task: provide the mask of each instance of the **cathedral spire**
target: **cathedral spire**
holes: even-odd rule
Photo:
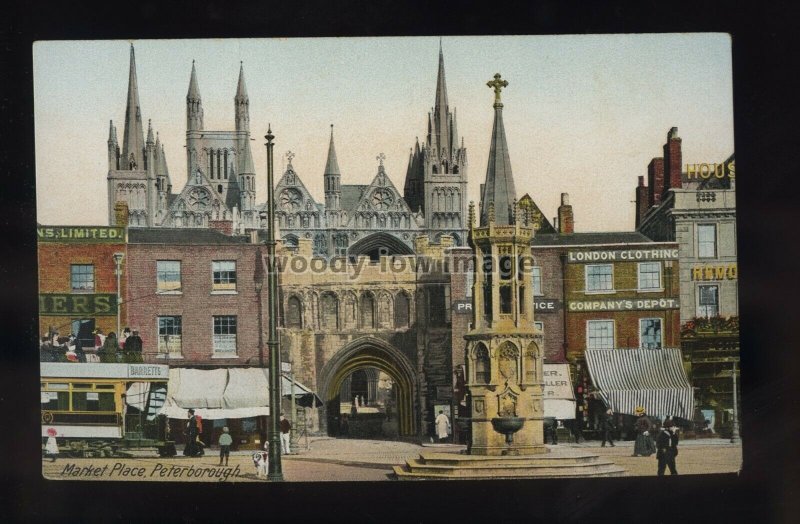
[[[187,107],[187,130],[203,130],[203,114],[201,97],[198,84],[194,60],[193,59],[189,87],[186,99]]]
[[[325,205],[327,209],[332,211],[340,209],[340,204],[341,190],[340,181],[341,175],[335,150],[333,134],[333,124],[331,124],[331,130],[329,148],[324,175],[325,197]]]
[[[240,174],[250,174],[254,175],[255,173],[254,165],[250,144],[249,145],[250,139],[244,140],[243,158],[243,162],[241,167],[239,171]]]
[[[333,133],[333,124],[331,124],[331,128],[329,148],[325,170],[324,174],[329,175],[340,175],[340,169],[338,165],[338,162],[335,149]]]
[[[132,44],[130,48],[129,80],[126,109],[124,133],[122,148],[122,160],[121,165],[126,169],[143,169],[144,165],[144,139],[140,106],[139,101],[134,48]]]
[[[236,131],[249,131],[249,99],[246,87],[242,62],[240,62],[240,69],[236,95],[234,101],[235,101]]]
[[[148,130],[146,144],[153,144],[154,142],[154,138],[152,124],[151,119],[148,119]]]
[[[440,38],[439,59],[436,92],[434,111],[434,132],[437,138],[437,144],[439,149],[446,148],[449,154],[450,143],[449,136],[449,112],[446,83],[445,78],[444,62],[442,46]]]
[[[513,223],[513,205],[516,200],[515,188],[506,139],[502,115],[503,105],[500,98],[501,89],[508,85],[507,81],[502,79],[499,73],[494,75],[494,80],[486,84],[495,90],[494,119],[486,177],[482,196],[481,215],[481,225],[487,225],[490,217],[488,216],[490,207],[494,208],[495,221],[496,225],[508,225]]]

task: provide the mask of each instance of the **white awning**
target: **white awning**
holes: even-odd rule
[[[268,380],[267,371],[261,368],[225,368],[209,370],[178,368],[171,368],[168,386],[168,397],[160,413],[175,419],[186,419],[190,408],[194,409],[197,416],[210,420],[233,418],[246,418],[265,415],[269,415]]]
[[[684,371],[680,348],[663,348],[659,349],[587,349],[585,353],[590,375],[606,405],[616,412],[634,415],[637,406],[643,407],[649,415],[664,417],[675,416],[690,420],[693,416],[694,406],[693,390]]]
[[[575,418],[576,405],[575,401],[560,399],[544,399],[544,407],[545,417],[551,417],[562,420],[569,420]]]

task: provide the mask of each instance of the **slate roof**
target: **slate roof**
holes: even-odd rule
[[[128,233],[128,244],[171,244],[184,245],[249,244],[249,236],[229,236],[213,229],[197,228],[162,228],[129,228]]]
[[[363,193],[369,186],[367,185],[346,185],[344,184],[340,186],[341,190],[340,206],[342,210],[351,211],[356,207],[360,200]]]
[[[654,241],[640,232],[600,232],[596,233],[590,232],[588,233],[558,234],[536,234],[532,242],[532,246],[556,246],[579,245],[596,245],[611,244],[634,243],[650,243]]]

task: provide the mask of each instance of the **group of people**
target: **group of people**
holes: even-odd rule
[[[186,444],[183,452],[184,456],[193,457],[204,456],[206,444],[201,440],[202,428],[202,420],[200,416],[196,415],[194,409],[189,409],[187,414],[188,418],[185,426],[184,435],[186,438]],[[290,444],[292,424],[285,417],[284,413],[281,413],[279,423],[281,448],[282,454],[291,454]],[[220,466],[228,464],[231,448],[233,441],[228,427],[223,427],[218,443],[220,448]],[[268,442],[264,442],[264,449],[267,450]]]
[[[677,475],[675,459],[678,454],[679,429],[671,418],[667,417],[658,432],[654,440],[651,434],[654,430],[654,425],[647,415],[645,409],[640,406],[634,410],[637,417],[634,427],[636,431],[636,437],[632,457],[642,456],[647,457],[655,453],[658,464],[657,475],[662,476],[668,467],[671,475]],[[607,441],[611,447],[615,446],[612,439],[612,433],[616,428],[614,424],[614,412],[609,407],[601,424],[603,436],[601,447],[605,447]]]
[[[40,345],[40,362],[141,362],[142,340],[137,331],[126,327],[118,341],[115,332],[109,332],[107,336],[101,329],[94,330],[94,346],[84,347],[83,341],[73,333],[63,338],[57,330],[52,329],[41,338]]]

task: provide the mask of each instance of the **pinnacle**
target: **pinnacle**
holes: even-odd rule
[[[237,89],[236,98],[239,99],[243,99],[247,100],[248,98],[243,69],[243,61],[240,61],[240,70]]]
[[[195,62],[193,59],[190,80],[190,84],[187,96],[188,99],[193,99],[198,100],[201,98],[196,74]]]

